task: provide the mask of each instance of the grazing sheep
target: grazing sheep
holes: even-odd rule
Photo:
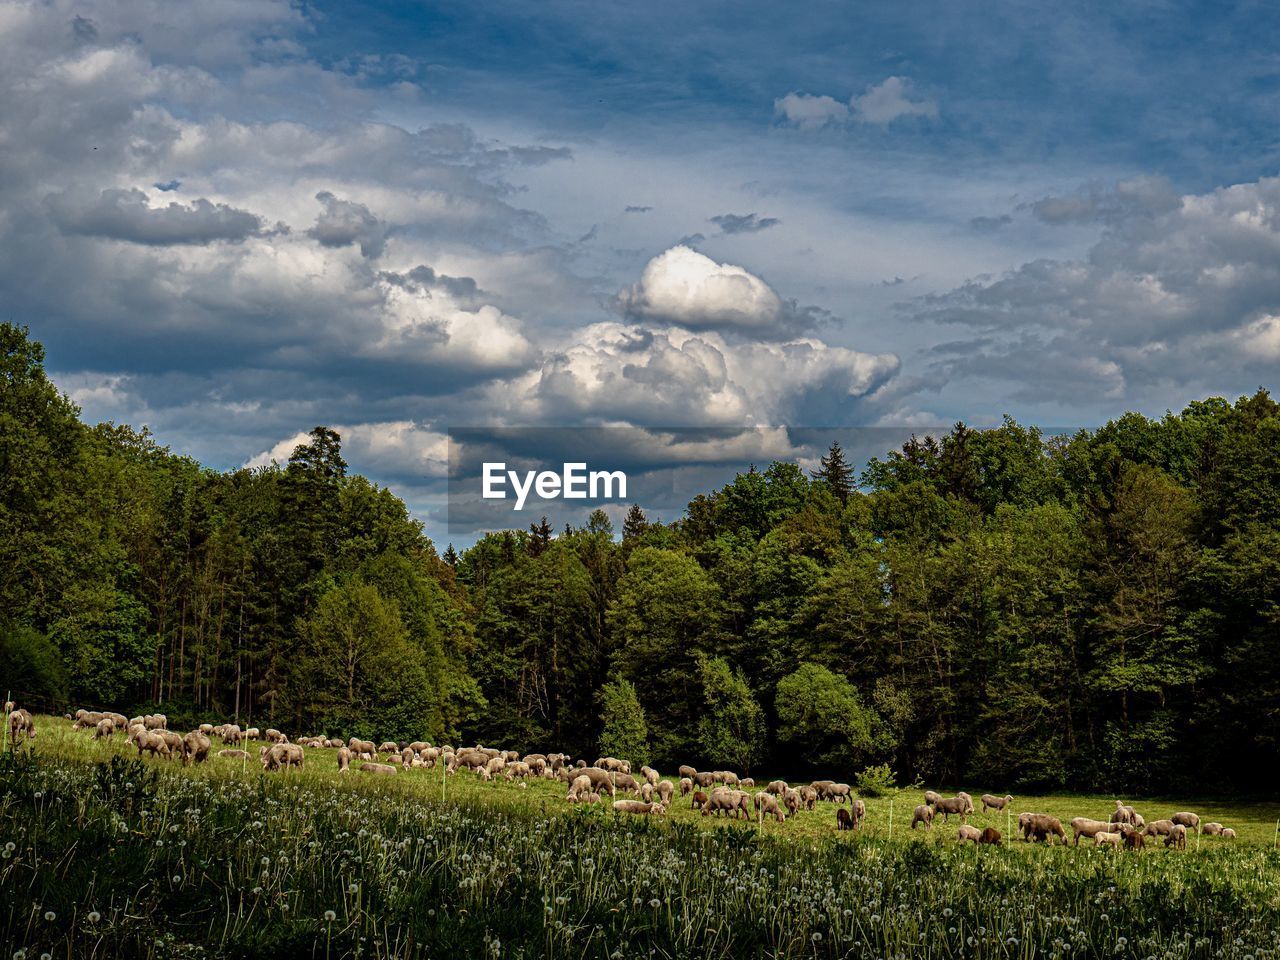
[[[211,744],[209,737],[197,730],[187,733],[182,739],[182,761],[184,765],[199,764],[207,760]]]
[[[641,767],[641,773],[647,783],[655,786],[660,778],[660,776],[657,771],[646,765]]]
[[[927,831],[931,829],[934,813],[933,807],[927,804],[920,804],[915,807],[911,824],[911,828],[913,831],[918,823],[923,823]]]
[[[210,737],[214,732],[214,728],[212,724],[208,723],[203,723],[198,726],[198,731]]]
[[[674,785],[668,780],[660,780],[656,787],[656,791],[660,800],[664,806],[669,806],[672,801],[674,793]]]
[[[696,786],[705,788],[713,786],[716,783],[714,774],[710,772],[695,772],[691,778]]]
[[[1145,839],[1143,833],[1137,830],[1131,830],[1124,835],[1124,846],[1128,849],[1137,851],[1143,849],[1145,844]]]
[[[842,807],[836,810],[836,827],[837,831],[854,829],[854,824],[852,815],[848,809]]]
[[[273,728],[268,728],[263,736],[267,743],[280,743],[287,742],[288,738],[280,731]]]
[[[532,774],[529,765],[522,761],[514,761],[508,762],[504,770],[504,777],[508,780],[518,779],[525,780]]]
[[[378,746],[378,753],[399,753],[400,749],[395,742],[385,741]],[[268,738],[269,738],[272,731],[268,731]]]
[[[26,710],[22,708],[16,708],[8,713],[8,721],[11,744],[16,745],[24,740],[34,740],[36,736],[36,729],[32,715]]]
[[[1168,835],[1165,840],[1165,847],[1182,850],[1186,850],[1187,838],[1187,829],[1186,825],[1179,823],[1174,823]]]
[[[237,748],[223,749],[217,754],[221,758],[241,760],[247,760],[250,756],[248,752]]]
[[[365,741],[355,737],[351,737],[347,744],[353,755],[361,759],[367,759],[372,760],[376,755],[376,746],[370,741]]]
[[[382,763],[370,762],[364,762],[357,768],[359,772],[377,775],[395,775],[399,770],[396,766]]]
[[[142,718],[144,725],[149,730],[157,730],[167,728],[167,717],[162,714],[147,715]]]
[[[945,823],[952,814],[959,815],[963,821],[966,817],[974,812],[974,808],[971,797],[963,792],[952,798],[938,798],[933,805],[934,811],[943,815]]]
[[[167,741],[157,732],[143,728],[136,734],[134,742],[140,758],[144,752],[149,752],[155,757],[169,757],[170,751]]]
[[[574,803],[579,802],[592,792],[592,780],[587,776],[583,775],[573,779],[568,791],[567,800]]]
[[[751,819],[751,795],[743,791],[722,787],[714,790],[706,804],[702,808],[702,815],[707,816],[713,812],[722,815],[727,814],[734,818]]]
[[[115,733],[115,726],[114,721],[108,718],[104,718],[95,725],[94,739],[108,739]]]
[[[352,752],[350,748],[344,745],[337,750],[337,761],[339,773],[348,773],[352,757]]]
[[[215,733],[226,743],[240,743],[245,739],[241,728],[235,724],[227,724],[215,729]]]
[[[924,802],[931,806],[935,805],[938,801],[942,799],[941,795],[931,790],[929,790],[924,792]]]
[[[665,807],[658,803],[649,803],[633,800],[624,800],[613,801],[612,806],[614,810],[623,813],[645,815],[661,814],[665,813]]]
[[[495,775],[499,773],[504,769],[506,762],[502,757],[497,756],[490,759],[481,770],[481,777],[486,781],[491,781]]]
[[[620,772],[613,774],[613,782],[616,789],[635,793],[638,797],[640,790],[639,783],[633,776],[628,773]]]
[[[1181,825],[1190,830],[1198,830],[1200,822],[1200,818],[1197,814],[1190,812],[1180,812],[1175,814],[1170,818],[1175,825]]]
[[[630,762],[611,757],[602,757],[597,760],[594,766],[611,772],[630,773]]]
[[[835,802],[840,803],[851,801],[852,795],[852,789],[849,784],[843,783],[834,783],[828,789],[828,794],[827,798]]]
[[[787,787],[782,795],[784,805],[791,814],[795,815],[801,805],[800,791]]]
[[[1235,839],[1237,835],[1235,830],[1232,828],[1224,827],[1221,836],[1224,839]]]
[[[646,781],[640,787],[640,798],[642,801],[647,803],[652,801],[654,790],[653,784]]]
[[[819,780],[811,782],[810,787],[816,791],[818,799],[824,801],[830,799],[829,792],[830,788],[834,785],[834,781],[828,780]]]
[[[782,780],[773,780],[765,788],[765,792],[779,796],[783,796],[789,788],[787,783]]]
[[[1105,822],[1083,817],[1076,817],[1069,822],[1074,833],[1074,844],[1078,847],[1081,836],[1094,838],[1098,833],[1108,831],[1111,826],[1110,822]]]
[[[686,764],[678,767],[678,776],[692,780],[696,775],[698,771],[693,767]]]
[[[981,832],[975,826],[964,824],[957,830],[957,840],[961,842],[972,842],[976,844],[981,840]]]
[[[850,802],[853,825],[856,828],[860,827],[866,813],[866,803],[860,798],[855,798]]]
[[[182,757],[184,752],[184,741],[181,734],[161,728],[154,731],[164,739],[169,748],[169,758]]]
[[[989,809],[993,809],[998,811],[1002,811],[1014,800],[1010,794],[1003,797],[998,797],[989,794],[985,794],[980,797],[984,814]]]
[[[1002,835],[996,828],[988,826],[981,833],[978,840],[978,844],[995,845],[999,845],[1002,841]]]
[[[612,778],[609,772],[597,767],[580,768],[576,771],[579,776],[586,776],[590,780],[591,788],[596,791],[603,793],[607,792],[611,799],[616,797],[616,789]]]
[[[1136,812],[1132,806],[1126,805],[1119,799],[1115,801],[1115,809],[1111,815],[1110,822],[1113,823],[1133,824]]]
[[[691,803],[691,809],[697,810],[706,806],[709,801],[708,795],[704,792],[700,790],[693,792]]]
[[[737,774],[731,771],[715,771],[713,775],[715,782],[721,784],[729,786],[740,786],[741,784]]]
[[[1217,822],[1209,822],[1203,824],[1200,829],[1202,834],[1216,836],[1220,836],[1224,828],[1222,824]]]
[[[691,778],[687,777],[682,777],[679,782],[680,794],[682,798],[690,793],[694,790],[694,784]]]
[[[808,810],[814,810],[819,797],[818,790],[809,784],[808,786],[801,787],[799,791],[802,805]]]
[[[1092,836],[1096,847],[1109,846],[1118,850],[1123,840],[1123,835],[1118,832],[1099,831]]]
[[[1046,814],[1034,813],[1022,813],[1019,818],[1019,829],[1026,841],[1031,842],[1045,841],[1050,843],[1050,837],[1057,836],[1065,846],[1067,842],[1065,832],[1059,819]]]
[[[1167,819],[1153,821],[1145,826],[1142,834],[1147,837],[1168,836],[1175,825],[1172,820]]]
[[[779,824],[785,821],[785,815],[783,809],[779,804],[776,796],[766,793],[756,793],[753,799],[758,822],[763,822],[764,816],[773,816]]]
[[[302,769],[304,765],[304,753],[301,747],[295,744],[285,743],[279,743],[263,746],[260,751],[260,757],[264,770],[271,771],[293,767]]]
[[[253,727],[245,728],[244,737],[247,740],[257,741],[263,738],[259,728]]]

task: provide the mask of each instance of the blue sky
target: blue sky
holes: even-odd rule
[[[1280,11],[1269,5],[878,4],[288,3],[256,0],[52,2],[0,6],[0,230],[9,252],[0,268],[5,310],[47,344],[51,371],[91,418],[148,423],[164,443],[222,469],[286,456],[297,436],[320,422],[342,427],[352,467],[393,486],[439,534],[449,426],[631,424],[639,427],[910,426],[1017,419],[1059,426],[1095,424],[1130,408],[1156,414],[1209,394],[1237,395],[1272,383],[1280,353],[1280,186],[1275,179],[1280,58],[1270,48]],[[704,453],[727,470],[773,455],[811,459],[813,450],[762,430],[772,441]]]

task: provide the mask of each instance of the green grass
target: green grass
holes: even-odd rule
[[[136,761],[121,741],[97,742],[60,719],[40,718],[34,759],[5,757],[0,783],[0,960],[26,949],[26,958],[293,957],[963,957],[1280,957],[1280,855],[1273,848],[1277,806],[1128,797],[1149,820],[1186,808],[1237,828],[1235,842],[1206,837],[1184,854],[1161,849],[1132,853],[1016,843],[989,849],[954,842],[954,825],[929,833],[906,830],[918,793],[905,791],[894,800],[891,840],[889,799],[868,799],[868,824],[857,834],[836,834],[831,803],[778,825],[699,817],[680,799],[665,818],[620,817],[603,807],[568,806],[561,783],[533,781],[527,787],[417,769],[386,778],[337,774],[333,751],[307,750],[306,770],[264,775],[256,764],[216,759],[190,770],[163,760]],[[1112,797],[1017,797],[1013,809],[1107,819]],[[978,815],[970,822],[1006,828],[1005,814]]]

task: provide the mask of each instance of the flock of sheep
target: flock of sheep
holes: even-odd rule
[[[680,765],[678,785],[644,765],[636,778],[628,761],[602,756],[592,766],[563,754],[521,753],[482,747],[435,746],[426,742],[377,744],[354,737],[344,741],[323,736],[300,737],[295,743],[279,730],[206,723],[183,735],[169,730],[163,713],[126,718],[123,714],[80,710],[69,716],[76,730],[92,730],[95,739],[107,739],[120,732],[142,754],[181,760],[183,764],[202,763],[210,757],[215,736],[224,746],[215,756],[246,761],[252,756],[243,746],[263,740],[257,755],[265,771],[304,767],[304,747],[333,749],[340,773],[354,769],[371,775],[389,775],[406,768],[443,768],[448,775],[465,768],[485,780],[525,781],[534,777],[564,782],[569,803],[609,803],[617,812],[642,815],[664,814],[674,801],[677,789],[701,815],[783,822],[801,809],[814,810],[820,801],[836,804],[836,830],[857,830],[865,818],[866,806],[848,784],[823,779],[796,788],[778,779],[755,791],[755,780],[727,771],[702,771]],[[1078,816],[1068,823],[1076,846],[1085,837],[1100,847],[1142,849],[1147,839],[1163,837],[1166,847],[1185,850],[1189,831],[1234,839],[1235,831],[1216,822],[1201,823],[1199,815],[1186,811],[1148,823],[1134,808],[1119,801],[1108,822]],[[993,826],[980,830],[966,822],[975,809],[972,797],[963,791],[951,798],[926,790],[923,803],[915,807],[910,827],[931,830],[937,817],[959,816],[958,841],[998,845],[1003,837]],[[1061,819],[1040,813],[1020,813],[1017,830],[1024,841],[1068,841]],[[33,715],[10,702],[5,705],[10,742],[16,744],[36,737]],[[982,811],[1004,811],[1013,801],[1012,796],[981,795]]]
[[[1069,823],[1075,846],[1084,838],[1092,839],[1095,846],[1141,850],[1148,838],[1164,838],[1165,847],[1186,850],[1188,830],[1229,839],[1236,838],[1236,831],[1217,822],[1202,823],[1198,814],[1186,811],[1174,813],[1170,818],[1149,822],[1131,806],[1117,800],[1109,822],[1076,816]],[[972,797],[963,791],[951,798],[944,798],[932,791],[925,791],[925,802],[914,808],[911,830],[922,824],[927,829],[931,829],[936,816],[941,814],[944,822],[952,815],[960,816],[962,823],[957,834],[957,840],[978,843],[1000,843],[1000,832],[991,826],[981,831],[963,821],[975,811]],[[1060,819],[1047,814],[1024,812],[1018,816],[1018,832],[1028,842],[1051,842],[1055,836],[1065,845],[1068,839]],[[998,797],[985,793],[980,799],[984,813],[990,809],[1001,811],[1014,801],[1012,796]]]

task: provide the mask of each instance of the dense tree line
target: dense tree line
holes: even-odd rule
[[[22,328],[0,325],[0,683],[41,705],[159,706],[179,716],[251,719],[291,729],[392,737],[458,737],[525,749],[610,750],[668,766],[680,762],[777,772],[838,771],[845,777],[887,763],[899,781],[976,782],[1021,787],[1259,789],[1275,786],[1280,742],[1280,406],[1263,391],[1234,403],[1212,398],[1156,420],[1128,413],[1097,430],[1052,437],[1009,420],[989,431],[957,425],[944,437],[914,439],[855,474],[836,444],[812,475],[787,462],[746,470],[721,489],[697,496],[675,524],[652,523],[634,507],[618,535],[601,511],[584,528],[555,531],[547,519],[440,555],[399,499],[346,469],[337,434],[319,426],[284,466],[218,473],[169,452],[145,432],[113,424],[87,425],[44,375],[42,350]]]

